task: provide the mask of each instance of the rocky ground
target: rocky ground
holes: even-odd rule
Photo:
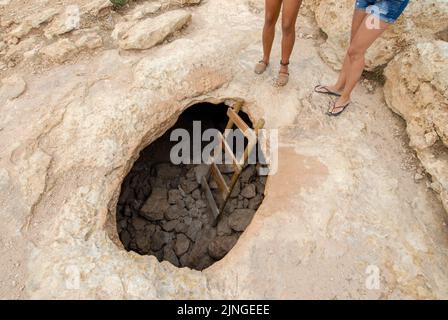
[[[125,182],[118,204],[117,221],[120,239],[127,250],[132,250],[143,255],[155,255],[159,261],[166,260],[178,267],[188,267],[199,270],[203,270],[222,258],[233,248],[241,234],[248,226],[263,199],[264,185],[261,181],[258,183],[254,165],[247,168],[238,184],[224,213],[215,227],[203,192],[197,180],[198,176],[202,177],[204,171],[201,166],[174,166],[169,163],[163,163],[149,168],[140,168],[138,173],[132,171]],[[144,192],[151,191],[149,198]],[[143,201],[137,199],[141,193]],[[143,172],[150,173],[152,168],[154,176]],[[230,181],[230,173],[225,176]],[[218,199],[217,191],[214,196]],[[140,185],[143,181],[147,182]]]
[[[412,3],[406,18],[384,38],[393,44],[394,54],[382,55],[382,69],[385,65],[386,87],[366,78],[356,90],[350,110],[337,120],[324,116],[331,98],[313,94],[313,86],[333,80],[345,39],[344,19],[349,19],[347,1],[307,1],[299,19],[296,49],[292,60],[290,85],[281,89],[271,86],[277,69],[274,63],[264,76],[255,76],[251,70],[261,54],[262,1],[134,1],[120,10],[111,8],[107,1],[44,1],[4,0],[0,2],[1,31],[0,40],[1,77],[0,100],[0,212],[3,222],[0,234],[0,296],[7,298],[218,298],[448,298],[448,246],[446,216],[446,140],[447,49],[443,23],[446,12],[444,2],[430,1]],[[233,249],[221,260],[201,272],[126,251],[117,235],[116,210],[122,183],[143,150],[169,129],[184,110],[199,102],[230,103],[243,99],[244,109],[254,121],[264,117],[267,128],[279,130],[279,172],[268,179],[263,203]],[[379,271],[380,287],[371,289],[365,282],[371,267]],[[416,19],[419,12],[438,15],[441,19]],[[277,38],[273,61],[279,61]]]

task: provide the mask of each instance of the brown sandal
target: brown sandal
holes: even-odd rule
[[[265,72],[269,64],[262,60],[261,60],[256,64],[254,72],[257,74],[261,74]]]
[[[276,82],[276,86],[281,87],[285,86],[289,81],[289,72],[279,71],[279,73]],[[280,65],[284,67],[290,66],[289,65],[289,61],[288,63],[284,63],[281,61],[280,60]]]

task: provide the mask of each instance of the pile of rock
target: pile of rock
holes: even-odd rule
[[[76,4],[64,6],[48,4],[47,8],[27,15],[20,19],[14,16],[4,16],[0,21],[0,70],[12,68],[24,61],[30,62],[37,65],[48,65],[54,63],[63,63],[74,58],[82,52],[100,48],[107,49],[118,47],[125,50],[136,49],[148,49],[162,42],[186,26],[191,21],[191,12],[179,8],[200,4],[202,0],[149,0],[141,3],[133,2],[118,11],[114,11],[112,3],[108,0],[94,0],[92,1],[80,1]]]
[[[135,251],[143,255],[155,255],[160,261],[165,260],[179,267],[187,267],[202,270],[225,256],[236,243],[239,237],[249,224],[254,214],[263,201],[264,188],[266,179],[258,176],[254,166],[249,166],[243,171],[224,213],[217,224],[213,226],[210,218],[210,212],[204,194],[201,189],[199,182],[207,168],[203,166],[186,165],[176,166],[169,163],[150,164],[149,162],[137,162],[134,168],[123,183],[117,214],[117,223],[121,241],[126,249]],[[231,172],[224,165],[221,169],[226,180],[230,180]],[[215,185],[211,183],[215,199],[220,199]]]
[[[85,49],[95,49],[102,46],[103,40],[99,33],[98,28],[84,28],[85,21],[93,17],[97,19],[100,14],[104,14],[105,10],[111,10],[112,4],[107,0],[96,0],[83,4],[69,5],[61,8],[54,6],[27,16],[23,19],[17,22],[15,18],[8,19],[6,18],[2,19],[4,54],[4,60],[9,62],[4,66],[11,68],[21,61],[33,58],[41,58],[43,61],[48,60],[61,63],[71,58],[77,53]]]

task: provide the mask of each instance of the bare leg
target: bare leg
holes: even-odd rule
[[[347,72],[349,68],[349,59],[346,53],[341,71],[340,71],[338,79],[335,84],[331,86],[327,86],[328,89],[333,92],[341,92],[344,88],[347,76]],[[352,21],[351,35],[350,44],[351,44],[356,34],[364,20],[367,15],[366,11],[360,10],[355,9]]]
[[[283,0],[282,21],[282,35],[283,33],[282,42],[282,62],[285,64],[289,63],[289,60],[293,50],[295,42],[295,28],[298,15],[302,0]],[[287,67],[282,66],[285,70],[287,73]]]
[[[368,27],[366,21],[367,17],[366,17],[356,33],[348,50],[347,55],[347,65],[345,86],[341,95],[330,112],[335,113],[341,111],[342,107],[347,104],[350,100],[351,93],[358,82],[361,76],[365,66],[365,53],[369,47],[373,44],[390,25],[390,24],[380,21],[379,29],[373,29]]]
[[[282,0],[265,0],[265,22],[263,30],[263,61],[267,64],[269,63],[272,47],[275,35],[275,26],[277,22],[280,12]]]

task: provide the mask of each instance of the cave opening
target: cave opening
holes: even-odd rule
[[[227,112],[228,106],[224,104],[199,103],[189,108],[182,113],[175,124],[157,140],[141,151],[138,159],[122,183],[117,209],[116,220],[119,237],[125,249],[143,255],[153,255],[160,261],[167,261],[177,267],[186,267],[198,270],[203,270],[224,257],[234,246],[251,221],[255,213],[263,201],[267,177],[259,175],[256,164],[250,164],[245,167],[232,192],[224,210],[216,221],[212,221],[208,202],[201,184],[201,175],[209,166],[205,164],[173,163],[171,152],[178,142],[171,139],[173,131],[180,129],[190,133],[194,140],[195,124],[200,123],[201,135],[208,129],[217,129],[223,133],[228,121]],[[223,164],[217,166],[228,184],[235,169],[230,165]],[[211,181],[210,186],[213,195],[217,202],[221,199],[218,186]],[[240,112],[241,118],[252,128],[252,123],[246,113]],[[201,150],[208,143],[201,141]]]

